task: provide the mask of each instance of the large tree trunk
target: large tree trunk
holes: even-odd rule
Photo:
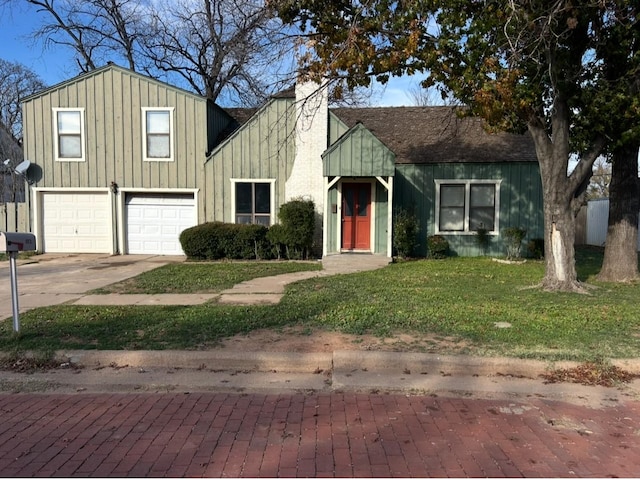
[[[609,212],[608,227],[604,257],[602,268],[597,278],[602,281],[617,282],[628,282],[638,278],[638,256],[637,252],[638,230],[638,215],[640,208],[640,200],[638,180],[638,145],[621,147],[613,154],[611,183],[609,189]]]
[[[569,137],[569,111],[567,105],[559,95],[554,102],[554,113],[552,119],[552,137],[550,137],[544,124],[535,118],[528,123],[529,130],[532,135],[536,149],[543,189],[544,226],[545,234],[545,275],[542,281],[542,286],[545,290],[558,291],[584,291],[577,278],[575,263],[575,221],[588,180],[590,178],[594,161],[602,147],[602,142],[598,140],[591,151],[582,157],[577,166],[568,177],[567,172],[570,152]]]
[[[575,214],[572,205],[572,196],[568,196],[568,179],[565,173],[564,178],[560,176],[547,179],[547,186],[543,188],[545,242],[545,275],[542,281],[542,286],[545,290],[558,291],[581,291],[582,289],[577,279],[577,274],[575,264]]]

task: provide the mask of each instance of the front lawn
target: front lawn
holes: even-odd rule
[[[136,277],[95,290],[89,293],[105,294],[112,293],[128,294],[191,293],[215,293],[232,287],[236,284],[255,278],[305,271],[322,269],[320,262],[239,262],[185,263],[175,263],[166,265],[144,273]]]
[[[456,258],[398,263],[376,271],[310,279],[289,286],[280,304],[272,306],[222,306],[214,304],[187,307],[139,306],[113,307],[58,306],[34,310],[21,315],[22,333],[17,338],[11,334],[11,322],[5,321],[0,327],[0,350],[109,349],[212,349],[221,338],[256,329],[300,325],[311,331],[315,329],[332,329],[354,334],[371,333],[385,337],[403,332],[446,338],[465,346],[464,353],[483,355],[503,355],[554,360],[635,357],[640,351],[640,284],[622,285],[596,283],[593,278],[600,265],[603,253],[598,249],[581,249],[577,257],[580,278],[596,286],[589,295],[544,292],[535,287],[545,273],[543,263],[532,261],[518,265],[496,263],[488,258]],[[190,269],[195,265],[183,264],[179,268]],[[434,344],[432,351],[446,352]]]

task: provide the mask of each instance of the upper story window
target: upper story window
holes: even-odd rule
[[[173,161],[174,157],[173,120],[173,108],[143,108],[143,157],[145,161]]]
[[[274,180],[261,180],[257,181],[247,180],[238,180],[232,179],[233,195],[232,205],[235,223],[244,224],[257,224],[268,226],[272,224],[272,214],[274,211],[274,199],[273,190]]]
[[[54,117],[53,121],[54,127],[55,157],[57,161],[85,161],[85,148],[84,109],[80,108],[53,108]]]
[[[436,180],[436,233],[473,233],[482,228],[493,234],[499,234],[499,200],[500,180]]]

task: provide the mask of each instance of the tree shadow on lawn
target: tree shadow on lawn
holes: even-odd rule
[[[594,277],[600,272],[602,266],[604,251],[604,247],[589,246],[583,245],[585,246],[576,246],[575,251],[575,258],[578,280],[585,282]]]

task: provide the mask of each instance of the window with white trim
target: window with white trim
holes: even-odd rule
[[[85,161],[85,143],[84,112],[84,108],[53,108],[54,139],[55,157],[56,161]]]
[[[143,157],[145,161],[173,161],[174,157],[173,118],[173,108],[145,108],[142,109],[143,113],[142,119],[143,125]]]
[[[495,234],[499,233],[499,200],[500,180],[436,180],[436,233],[466,234],[475,232],[481,228],[485,229],[490,233]]]
[[[245,180],[232,180],[233,196],[233,202],[234,222],[240,224],[258,224],[266,226],[270,226],[272,222],[272,214],[274,210],[274,203],[273,190],[274,180],[259,181]]]

